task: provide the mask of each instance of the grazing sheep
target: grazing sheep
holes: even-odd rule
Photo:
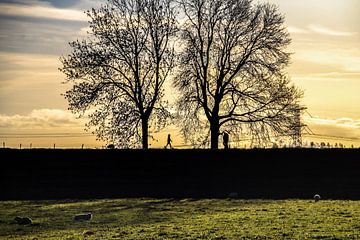
[[[84,231],[83,234],[83,236],[90,236],[95,234],[95,232],[88,230],[89,231]]]
[[[27,225],[32,224],[32,219],[28,217],[18,217],[18,216],[14,218],[14,220],[17,224],[22,225]]]
[[[315,203],[316,202],[320,201],[321,198],[319,194],[317,194],[315,195],[314,196]]]
[[[79,214],[75,215],[73,219],[76,221],[84,221],[91,220],[92,218],[92,214],[90,213],[81,213],[83,214]]]

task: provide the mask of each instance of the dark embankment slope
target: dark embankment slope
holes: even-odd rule
[[[272,149],[215,151],[207,150],[95,150],[66,150],[36,149],[30,150],[0,149],[0,199],[21,199],[106,198],[140,197],[183,198],[191,197],[198,198],[221,198],[226,197],[231,193],[237,193],[239,198],[257,198],[274,199],[297,198],[312,198],[313,194],[318,194],[327,199],[360,199],[360,149]]]

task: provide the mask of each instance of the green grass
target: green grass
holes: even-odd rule
[[[182,200],[160,199],[118,199],[119,200],[65,201],[8,201],[0,202],[0,239],[360,239],[360,201],[321,201],[316,203],[309,200],[284,200],[280,201],[254,200],[198,200],[186,199]],[[15,216],[27,216],[33,218],[33,224],[26,226],[17,225],[12,222]],[[83,212],[93,212],[93,219],[85,222],[76,222],[72,219],[74,215]],[[86,235],[89,231],[94,234],[90,236]]]

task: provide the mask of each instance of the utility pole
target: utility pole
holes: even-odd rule
[[[293,130],[293,145],[296,147],[301,147],[302,145],[302,129],[305,125],[304,126],[301,122],[301,113],[302,107],[298,106],[294,111],[295,118],[295,122]]]

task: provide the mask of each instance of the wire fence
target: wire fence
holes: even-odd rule
[[[78,138],[82,139],[91,137],[94,135],[90,133],[43,133],[39,134],[27,133],[12,133],[10,134],[0,134],[0,139],[2,139],[2,147],[5,148],[9,147],[22,149],[43,148],[78,148],[82,149],[89,148],[106,148],[106,144],[99,143],[98,145],[94,144],[81,143],[80,140],[75,143],[69,144],[63,144],[71,138]],[[337,141],[339,143],[332,143],[330,147],[346,147],[342,142],[351,143],[347,147],[354,147],[360,145],[360,138],[354,137],[347,137],[312,133],[303,134],[303,141],[318,140],[310,145],[309,143],[301,145],[304,147],[319,147],[326,142],[331,140],[332,142]],[[233,148],[260,148],[258,147],[272,148],[276,145],[276,141],[270,142],[266,145],[259,146],[251,144],[251,138],[244,138],[242,139],[229,141],[230,147]],[[202,148],[189,143],[180,143],[178,144],[173,144],[172,148],[182,149],[191,148]],[[277,145],[277,147],[300,147],[298,146],[294,146],[291,141],[290,141]],[[158,143],[155,145],[149,147],[156,148],[164,148]],[[44,140],[42,144],[35,143],[40,139]],[[11,144],[6,144],[9,140]],[[60,140],[64,138],[64,142]],[[202,146],[203,148],[209,146]],[[269,138],[275,138],[273,136]]]
[[[56,148],[59,142],[59,146],[64,145],[64,141],[68,141],[71,139],[85,139],[95,136],[91,133],[81,132],[76,133],[62,132],[55,132],[53,133],[0,133],[0,137],[3,141],[2,145],[5,149],[7,141],[12,142],[10,146],[22,148],[35,148],[35,144],[32,142],[39,142],[39,140],[47,140],[47,142],[41,144],[42,147],[47,145],[47,148]],[[323,145],[327,141],[339,141],[335,146],[344,146],[346,145],[340,142],[344,141],[348,143],[351,142],[351,148],[355,144],[360,146],[360,137],[348,137],[314,133],[306,124],[302,129],[301,137],[305,140],[317,140],[317,142],[312,141],[312,146],[318,147]],[[255,145],[251,144],[251,138],[241,138],[243,139],[229,141],[230,146],[233,148],[245,148],[260,147]],[[106,144],[102,145],[100,144],[85,144],[86,141],[78,140],[77,143],[73,143],[66,148],[106,148]],[[174,143],[173,148],[197,148],[193,144],[185,143],[175,144]],[[273,147],[276,142],[275,139],[283,136],[270,136],[274,141],[267,144],[268,147]],[[157,139],[155,144],[149,147],[162,148]],[[316,118],[307,110],[305,110],[305,114],[311,118],[314,119]],[[293,143],[289,142],[284,146],[288,147],[292,147]],[[19,143],[26,140],[27,144]],[[282,137],[292,137],[288,135]],[[328,142],[326,146],[330,146]],[[62,141],[59,139],[65,139]]]

